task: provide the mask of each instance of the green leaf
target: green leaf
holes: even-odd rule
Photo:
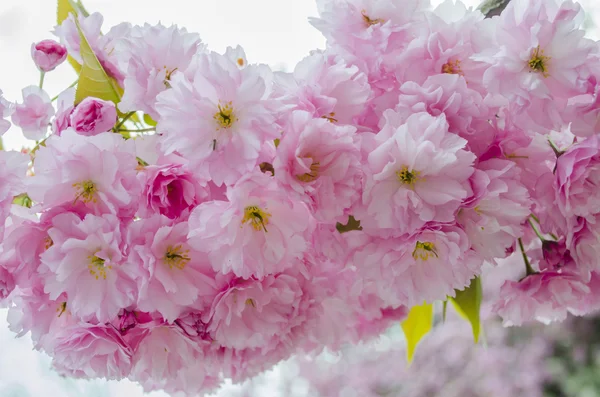
[[[74,16],[78,16],[78,9],[76,5],[73,0],[58,0],[57,11],[57,24],[60,25],[68,18],[69,14],[74,14]],[[69,54],[67,60],[77,73],[80,74],[82,66]]]
[[[83,60],[83,65],[80,74],[76,92],[75,104],[79,103],[84,99],[88,97],[94,97],[113,102],[117,104],[120,100],[119,90],[120,88],[114,79],[108,76],[90,46],[77,20],[76,25],[81,38],[80,49],[80,53]]]
[[[420,341],[431,329],[433,325],[433,304],[428,304],[424,303],[423,305],[415,306],[411,309],[407,318],[400,324],[404,332],[407,343],[407,359],[410,364],[413,360],[415,349]]]
[[[151,116],[147,114],[144,114],[143,119],[146,124],[152,127],[156,127],[157,123],[155,120],[153,120]]]
[[[462,291],[456,290],[456,298],[449,298],[458,313],[471,323],[475,344],[479,339],[481,328],[480,312],[482,297],[482,286],[480,277],[477,277],[472,280],[470,285]]]

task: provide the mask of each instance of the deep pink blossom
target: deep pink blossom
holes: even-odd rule
[[[67,48],[63,45],[53,40],[43,40],[37,43],[33,43],[31,47],[31,55],[36,65],[41,72],[48,72],[53,70],[67,59]]]
[[[70,115],[70,121],[69,125],[80,135],[91,136],[101,134],[99,133],[110,131],[117,121],[117,113],[114,103],[96,98],[88,97],[79,103],[74,109]]]

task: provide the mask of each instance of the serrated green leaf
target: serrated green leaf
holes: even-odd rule
[[[153,120],[151,116],[147,114],[144,114],[143,119],[146,124],[152,127],[156,127],[157,123],[155,120]]]
[[[423,305],[415,306],[411,309],[407,318],[400,324],[404,332],[407,343],[407,359],[410,364],[412,362],[417,345],[421,340],[431,329],[433,325],[433,305],[424,303]]]
[[[78,16],[78,9],[76,5],[73,0],[58,0],[57,7],[57,24],[60,25],[68,18],[69,14],[74,14],[74,16]],[[81,71],[82,66],[70,55],[68,55],[67,60],[76,72],[78,75]]]
[[[88,97],[94,97],[113,102],[116,104],[120,102],[119,87],[115,80],[108,76],[94,53],[77,20],[75,20],[77,28],[81,38],[80,49],[80,53],[83,60],[83,65],[80,73],[75,100],[75,104],[79,103],[84,99]]]
[[[477,277],[472,280],[470,285],[462,291],[456,290],[456,298],[449,298],[455,308],[460,315],[468,321],[470,322],[472,329],[475,343],[478,343],[481,329],[480,311],[482,298],[482,286],[480,277]]]

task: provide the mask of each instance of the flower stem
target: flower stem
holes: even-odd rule
[[[534,224],[531,219],[528,219],[528,221],[531,227],[535,233],[542,242],[546,241],[546,240],[541,234]]]
[[[531,266],[531,265],[525,251],[521,237],[520,239],[519,237],[518,242],[526,268],[526,273],[528,276],[531,275],[536,274],[536,273]]]
[[[44,80],[45,76],[45,72],[41,71],[40,73],[39,88],[42,89],[43,87]]]
[[[120,129],[117,131],[122,132],[149,132],[154,131],[157,129],[155,128],[147,128],[143,129]]]
[[[78,79],[76,80],[64,90],[60,93],[51,99],[51,102],[53,102],[58,99],[59,96],[68,89],[73,87],[78,83]]]
[[[121,119],[121,121],[112,129],[116,132],[120,131],[120,128],[122,125],[137,112],[133,111],[128,113]]]

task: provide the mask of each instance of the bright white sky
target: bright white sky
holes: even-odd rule
[[[308,24],[307,17],[317,15],[315,0],[83,0],[87,10],[101,12],[105,18],[104,30],[125,20],[137,24],[161,22],[166,25],[174,23],[200,34],[203,40],[213,50],[224,51],[227,46],[243,45],[250,62],[258,62],[289,70],[311,50],[324,47],[324,40],[318,31]],[[123,396],[134,397],[142,395],[140,388],[128,382],[89,382],[64,380],[48,370],[49,359],[32,350],[28,336],[15,341],[12,334],[6,329],[5,310],[0,311],[0,396],[7,397],[40,396],[73,397],[77,396],[104,397]],[[0,52],[2,59],[0,78],[0,87],[9,101],[21,100],[21,89],[27,85],[38,84],[39,74],[30,58],[30,47],[33,42],[52,37],[50,33],[55,24],[56,2],[52,0],[0,0]],[[76,76],[66,63],[46,76],[44,87],[51,97],[57,94],[73,82]],[[14,127],[4,138],[5,147],[18,150],[26,142]],[[583,0],[589,11],[600,11],[600,0]],[[476,6],[480,0],[462,0],[469,6]],[[152,397],[166,396],[162,393],[151,393]],[[442,0],[431,0],[436,5]]]

